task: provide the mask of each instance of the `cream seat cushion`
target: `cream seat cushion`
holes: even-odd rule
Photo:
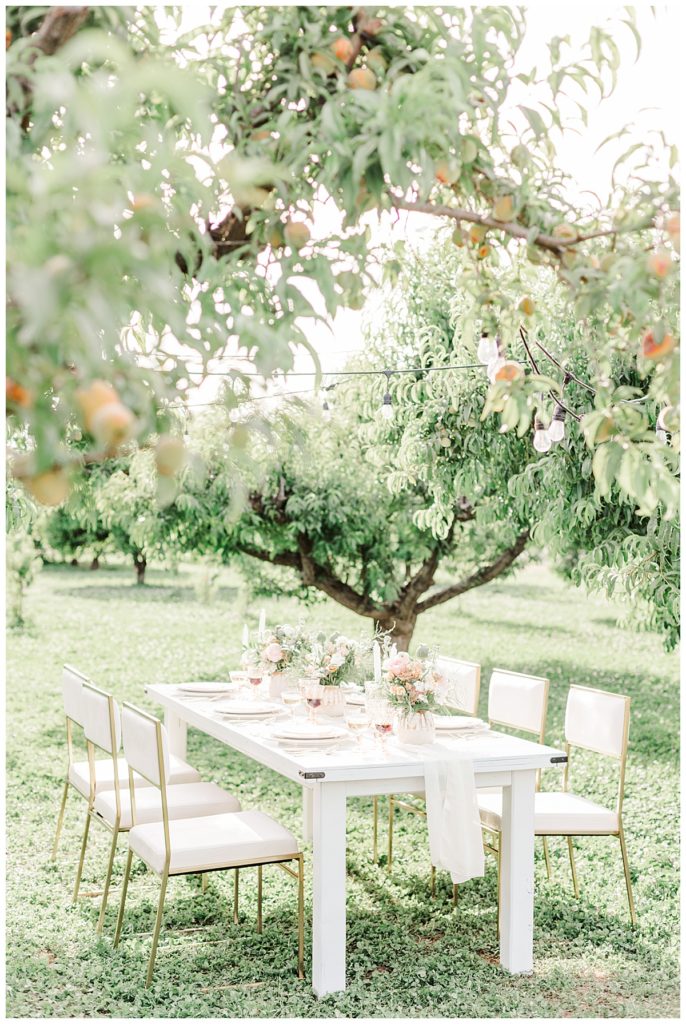
[[[619,823],[617,814],[583,797],[572,793],[556,792],[541,792],[535,794],[535,831],[537,835],[548,834],[552,835],[603,834],[618,831]],[[502,820],[502,793],[488,794],[478,789],[477,797],[482,823],[500,831]]]
[[[235,813],[172,821],[169,826],[171,850],[170,874],[208,870],[240,864],[249,864],[273,858],[278,859],[297,855],[299,851],[297,840],[290,832],[269,816],[259,811],[246,811]],[[162,823],[136,825],[129,833],[129,847],[159,875],[163,870],[165,859],[165,844]]]
[[[198,771],[181,759],[171,755],[170,759],[171,767],[169,783],[174,785],[182,783],[192,783],[201,781],[201,777]],[[70,764],[68,780],[84,797],[88,798],[90,787],[88,761],[80,761]],[[114,779],[113,762],[111,758],[95,760],[96,782],[96,792],[114,789]],[[117,761],[120,786],[128,790],[128,765],[124,757],[118,757]],[[151,785],[148,781],[141,776],[134,774],[136,787],[147,787]]]
[[[196,818],[201,816],[221,814],[240,810],[240,803],[236,798],[227,793],[214,783],[175,784],[167,789],[167,800],[168,814],[170,818]],[[135,811],[136,822],[144,823],[162,821],[162,807],[160,791],[155,787],[147,787],[136,792]],[[116,803],[114,789],[96,795],[95,809],[110,825],[114,823],[116,812]],[[126,789],[120,791],[121,818],[120,829],[131,828],[130,792]]]

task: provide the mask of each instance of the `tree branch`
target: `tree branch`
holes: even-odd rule
[[[523,551],[529,539],[529,530],[525,529],[518,537],[513,545],[507,549],[492,563],[479,569],[470,576],[459,582],[443,588],[417,604],[415,611],[419,614],[462,594],[469,590],[487,583],[501,574],[510,566]]]
[[[311,557],[312,541],[302,533],[298,539],[298,543],[302,580],[305,585],[315,587],[330,596],[338,603],[360,615],[373,618],[384,611],[383,606],[378,606],[333,574],[331,570],[317,562]]]
[[[461,222],[465,221],[504,232],[512,237],[528,240],[531,229],[515,222],[502,222],[490,216],[466,209],[421,201],[407,201],[390,193],[391,203],[395,208],[440,217],[449,218]],[[560,239],[544,233],[538,233],[531,243],[549,251],[559,256],[571,247],[587,240],[600,237],[614,236],[630,230],[641,230],[655,225],[655,219],[651,217],[640,223],[629,228],[616,228],[593,231],[585,234],[580,233],[570,239]]]
[[[89,7],[58,7],[50,7],[41,24],[31,39],[31,44],[48,57],[52,55],[72,37],[85,20],[89,12]],[[38,53],[29,58],[30,64],[37,59]]]

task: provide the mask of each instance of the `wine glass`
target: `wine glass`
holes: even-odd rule
[[[367,712],[370,720],[374,727],[375,733],[379,741],[382,753],[386,751],[386,742],[387,738],[392,732],[393,714],[394,716],[393,707],[386,698],[372,698],[367,700]]]
[[[370,724],[368,716],[356,708],[352,713],[346,715],[346,724],[348,728],[353,734],[358,747],[362,745],[362,733],[366,731]]]
[[[258,688],[262,682],[262,674],[255,669],[250,669],[248,673],[248,679],[249,683],[253,689],[253,700],[259,701],[259,697]]]
[[[308,717],[311,724],[316,724],[317,720],[316,714],[318,709],[322,703],[322,687],[318,681],[314,682],[309,681],[304,690],[304,696],[309,709]]]
[[[299,689],[289,688],[282,692],[281,697],[284,704],[291,709],[291,713],[295,713],[297,705],[300,704],[303,698]]]

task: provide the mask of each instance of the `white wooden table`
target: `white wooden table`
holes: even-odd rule
[[[146,693],[164,708],[171,753],[186,757],[186,733],[188,724],[303,786],[304,837],[313,841],[313,894],[312,985],[319,998],[346,988],[346,800],[351,797],[424,792],[424,764],[420,753],[389,740],[384,757],[371,743],[363,747],[348,744],[331,752],[296,752],[283,749],[269,735],[269,725],[253,722],[234,723],[214,713],[213,702],[184,697],[174,685],[147,686]],[[533,969],[534,836],[533,823],[536,769],[566,762],[563,751],[492,731],[469,739],[441,739],[440,743],[460,750],[473,758],[477,787],[503,786],[503,817],[501,869],[500,963],[509,973],[527,973]]]

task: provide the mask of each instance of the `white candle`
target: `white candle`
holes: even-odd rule
[[[260,637],[263,636],[266,630],[266,616],[264,608],[260,609],[258,632]]]
[[[243,627],[242,638],[242,643],[244,648],[247,648],[249,645],[249,628],[246,622]]]
[[[374,641],[373,644],[373,653],[374,675],[375,682],[380,683],[381,681],[381,651],[378,642]]]

